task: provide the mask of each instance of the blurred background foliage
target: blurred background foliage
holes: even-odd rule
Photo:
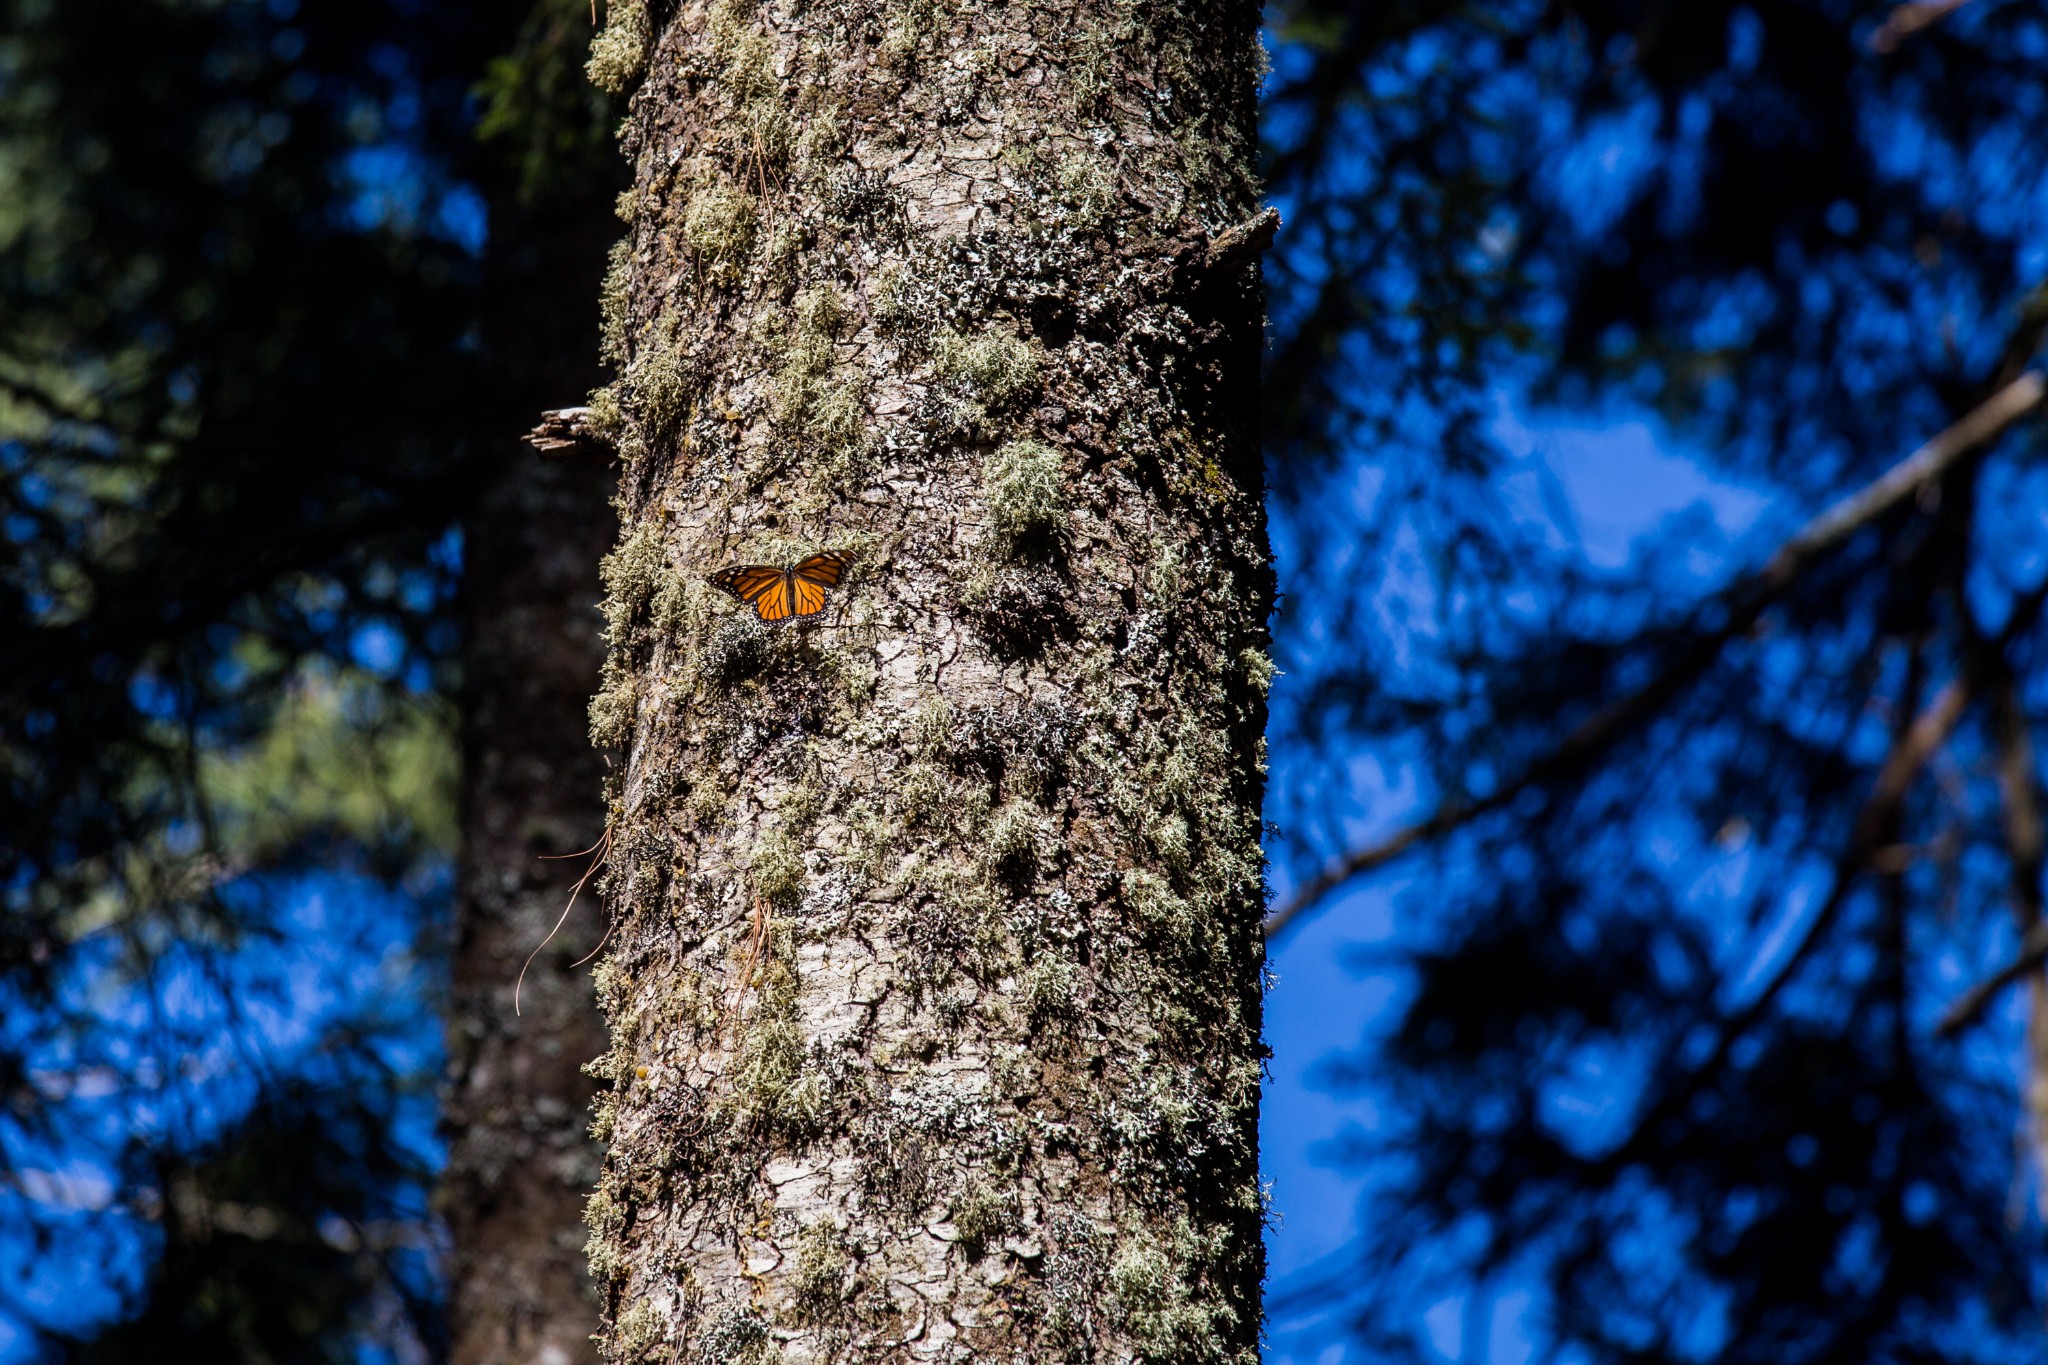
[[[2048,14],[2029,2],[1890,6],[1822,0],[1344,5],[1290,0],[1269,13],[1277,42],[1267,113],[1271,191],[1289,221],[1268,272],[1275,331],[1268,429],[1284,563],[1275,801],[1281,913],[1304,910],[1278,945],[1282,1018],[1291,963],[1346,952],[1360,999],[1354,1049],[1308,1073],[1342,1100],[1347,1130],[1323,1149],[1361,1205],[1314,1259],[1283,1265],[1269,1301],[1276,1353],[1306,1359],[1899,1361],[2039,1359],[2042,1351],[2041,1122],[2021,1102],[2045,1077],[2024,1043],[2030,990],[2014,986],[1976,1029],[1945,1037],[1936,1024],[1965,988],[2009,959],[2040,912],[2039,722],[2047,699],[2038,613],[2048,534],[2032,419],[1801,572],[1752,619],[1727,587],[1824,505],[1853,492],[2034,363],[2042,339]],[[1397,857],[1370,851],[1439,811],[1458,812]],[[1598,744],[1568,738],[1612,717]]]
[[[579,191],[593,158],[610,159],[610,108],[580,78],[590,20],[584,3],[508,7],[388,0],[6,0],[0,8],[0,1020],[0,1357],[343,1361],[432,1358],[442,1337],[430,1191],[439,1159],[434,1092],[456,798],[462,519],[532,400],[496,388],[484,352],[495,257],[518,245],[490,207]]]
[[[1268,176],[1287,223],[1267,265],[1273,323],[1267,420],[1284,598],[1273,748],[1276,897],[1298,916],[1278,943],[1280,1019],[1302,954],[1351,964],[1306,1002],[1324,1033],[1277,1038],[1275,1112],[1301,1083],[1325,1087],[1349,1125],[1321,1150],[1359,1201],[1308,1256],[1278,1232],[1272,1354],[1313,1360],[1846,1361],[2039,1359],[2044,1266],[2025,988],[1951,1039],[1935,1023],[1960,991],[2010,958],[2039,906],[2038,763],[2048,525],[2031,421],[1800,574],[1751,626],[1729,629],[1723,589],[1811,513],[1857,488],[2035,360],[2040,345],[2048,11],[2024,0],[1905,6],[1832,0],[1285,4],[1269,11]],[[12,1359],[430,1360],[442,1345],[433,1218],[435,1032],[453,841],[464,510],[533,397],[495,390],[483,347],[495,270],[520,247],[506,208],[582,192],[615,116],[581,79],[588,5],[472,6],[435,0],[0,0],[0,1278],[0,1355]],[[1512,783],[1519,795],[1302,904],[1318,873],[1436,810],[1483,802]],[[1901,799],[1872,807],[1877,770],[1957,679],[1965,701]],[[1627,697],[1652,696],[1608,742],[1556,761],[1563,735]],[[1362,1032],[1333,1060],[1332,1018]]]

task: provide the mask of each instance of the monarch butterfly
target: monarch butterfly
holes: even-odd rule
[[[776,622],[818,614],[826,605],[826,588],[837,586],[850,558],[844,554],[828,553],[811,556],[786,570],[763,565],[739,565],[712,575],[709,582],[744,602],[752,604],[761,621]]]

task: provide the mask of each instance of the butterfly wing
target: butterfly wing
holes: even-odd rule
[[[824,553],[807,558],[796,565],[791,572],[798,579],[827,588],[838,586],[845,568],[850,564],[850,557],[837,553]],[[823,598],[821,593],[818,598],[821,607]]]
[[[831,553],[813,556],[786,570],[760,565],[741,565],[718,572],[708,581],[754,607],[760,620],[771,623],[817,614],[824,609],[827,599],[826,588],[837,585],[849,560],[847,556]]]
[[[777,572],[774,582],[755,599],[755,607],[760,620],[771,623],[786,620],[796,613],[795,609],[794,578],[790,572]]]
[[[742,601],[759,606],[760,600],[780,584],[785,575],[782,570],[762,565],[743,565],[729,568],[711,576],[710,583]]]
[[[799,616],[809,616],[822,611],[826,604],[827,595],[824,587],[792,572],[790,590],[794,600],[794,613]]]

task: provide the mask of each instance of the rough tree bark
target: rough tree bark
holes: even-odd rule
[[[1238,0],[935,3],[931,0],[688,0],[672,12],[618,5],[593,51],[593,78],[634,96],[622,138],[637,175],[606,289],[606,343],[621,378],[593,397],[591,421],[622,456],[621,542],[605,563],[610,654],[592,728],[629,755],[611,785],[610,950],[597,975],[612,1030],[597,1121],[610,1146],[589,1215],[610,1360],[1255,1360],[1264,1215],[1255,1157],[1262,985],[1260,813],[1270,577],[1255,427],[1261,327],[1255,258],[1273,220],[1258,215],[1253,163],[1258,7]],[[821,617],[769,628],[704,581],[721,567],[830,550],[855,561]]]
[[[600,273],[612,224],[604,208],[561,195],[540,206],[523,201],[507,187],[492,200],[494,286],[484,342],[495,389],[484,422],[503,461],[465,521],[463,802],[443,1124],[450,1147],[439,1200],[450,1230],[450,1359],[454,1365],[576,1365],[596,1359],[597,1312],[582,1249],[581,1205],[598,1172],[599,1151],[587,1131],[594,1084],[580,1070],[605,1044],[588,972],[569,964],[592,947],[594,913],[565,929],[526,973],[516,1015],[513,996],[523,962],[558,920],[583,860],[542,861],[595,843],[603,827],[603,764],[588,742],[582,717],[603,658],[597,564],[616,533],[603,461],[541,458],[517,437],[537,395],[579,393],[597,378],[588,287]]]

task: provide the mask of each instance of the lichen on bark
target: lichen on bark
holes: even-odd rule
[[[619,13],[645,28],[599,39],[605,73],[644,69],[621,137],[637,177],[605,295],[607,349],[621,377],[594,402],[622,455],[622,543],[607,563],[609,663],[591,718],[599,740],[622,745],[606,896],[615,931],[597,980],[613,1029],[596,1126],[611,1146],[589,1217],[611,1361],[1031,1360],[1246,1361],[1256,1358],[1263,1211],[1255,1149],[1262,974],[1260,821],[1267,615],[1272,601],[1254,410],[1261,330],[1255,267],[1207,248],[1257,209],[1252,159],[1259,11],[1248,3],[944,5],[933,0],[719,1]],[[826,549],[855,557],[822,618],[771,629],[703,582],[731,562],[784,563]]]

